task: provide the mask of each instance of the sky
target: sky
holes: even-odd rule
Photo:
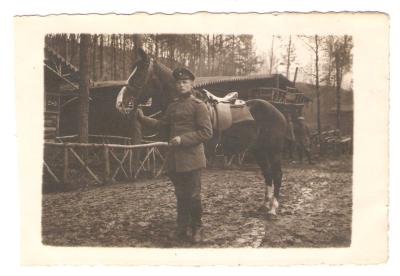
[[[311,65],[314,69],[315,55],[311,49],[306,44],[303,40],[294,35],[292,37],[292,42],[295,48],[295,53],[296,57],[293,65],[291,66],[289,79],[292,80],[296,66],[299,67],[297,79],[298,82],[306,82],[310,83],[315,81],[313,77],[310,76]],[[265,60],[271,49],[272,43],[272,34],[254,34],[253,37],[254,45],[256,54]],[[285,51],[284,45],[288,43],[289,39],[289,36],[281,36],[281,41],[274,39],[274,55],[279,58],[281,58]],[[348,73],[343,77],[342,86],[345,89],[349,89],[351,86],[352,74]],[[282,65],[277,66],[277,72],[286,75],[286,65],[282,64]],[[261,69],[258,73],[267,73],[268,63],[263,65]]]

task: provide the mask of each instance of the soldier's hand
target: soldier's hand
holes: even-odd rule
[[[177,146],[181,144],[181,137],[179,136],[178,136],[174,137],[174,138],[170,140],[169,144],[173,146]]]
[[[142,109],[138,108],[136,112],[137,119],[140,121],[144,116]]]

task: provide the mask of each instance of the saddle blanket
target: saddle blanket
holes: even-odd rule
[[[244,101],[240,100],[236,100],[234,104],[227,103],[221,102],[215,104],[213,112],[214,114],[211,115],[211,119],[213,124],[213,128],[216,130],[221,131],[225,130],[231,127],[233,124],[244,121],[251,121],[255,119],[252,116],[248,107]]]

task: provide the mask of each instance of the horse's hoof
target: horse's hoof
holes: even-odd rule
[[[270,209],[267,214],[269,219],[272,219],[273,220],[277,218],[277,216],[276,209],[274,208],[272,209]]]
[[[265,206],[260,206],[258,209],[259,212],[267,212],[268,210],[269,209]]]
[[[268,220],[277,220],[278,218],[277,214],[275,213],[268,212],[267,216]]]

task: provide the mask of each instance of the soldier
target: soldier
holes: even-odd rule
[[[167,174],[171,180],[175,188],[175,193],[177,200],[177,224],[176,237],[181,240],[188,240],[187,231],[191,228],[191,237],[194,242],[202,242],[202,223],[201,219],[202,215],[201,194],[201,169],[206,166],[206,161],[203,143],[212,137],[212,126],[206,106],[202,101],[194,97],[193,94],[197,93],[193,88],[195,76],[187,68],[177,68],[172,73],[176,83],[177,98],[169,105],[163,118],[158,120],[144,116],[140,110],[138,113],[138,119],[144,124],[150,127],[157,127],[165,126],[169,129],[169,133],[171,149],[167,157]]]
[[[288,159],[292,159],[293,157],[293,146],[295,143],[295,138],[294,134],[293,127],[292,115],[288,112],[286,115],[287,123],[287,129],[285,139],[285,153],[289,154],[288,155]]]
[[[298,116],[294,122],[293,126],[296,144],[296,146],[299,156],[300,162],[302,162],[303,156],[303,152],[305,153],[308,160],[309,164],[313,164],[311,157],[310,147],[311,143],[310,138],[310,132],[308,127],[306,124],[303,116]]]

